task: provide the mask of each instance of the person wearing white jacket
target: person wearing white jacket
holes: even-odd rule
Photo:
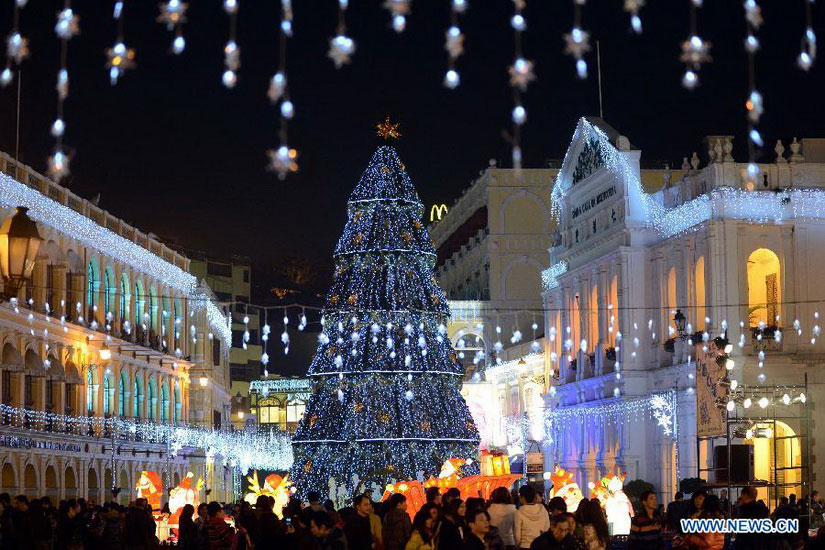
[[[516,508],[512,501],[509,491],[504,487],[499,487],[492,492],[491,497],[492,502],[487,510],[490,517],[490,524],[498,529],[499,534],[506,549],[511,549],[516,547],[514,527]]]
[[[536,501],[537,493],[533,487],[527,485],[519,488],[519,494],[522,505],[515,513],[514,522],[514,534],[516,546],[521,549],[529,549],[534,539],[543,533],[549,530],[550,526],[549,514],[542,504]]]

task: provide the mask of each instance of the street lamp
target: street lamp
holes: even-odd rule
[[[99,351],[99,356],[102,362],[106,362],[110,360],[111,358],[111,351],[108,346],[105,342]]]
[[[208,377],[204,375],[199,378],[199,381],[200,387],[204,388],[207,387],[208,383]]]
[[[27,216],[28,207],[18,206],[14,215],[6,218],[0,227],[0,270],[4,279],[4,295],[8,298],[15,297],[23,283],[31,277],[38,251],[43,240],[39,233],[36,223]]]
[[[682,312],[678,309],[677,309],[673,319],[676,326],[677,331],[678,335],[681,339],[685,339],[686,318]]]

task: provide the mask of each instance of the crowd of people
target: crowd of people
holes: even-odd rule
[[[802,550],[807,546],[813,550],[825,550],[824,507],[818,492],[813,491],[808,499],[783,498],[772,513],[758,497],[755,487],[744,488],[737,502],[731,503],[724,491],[718,496],[700,489],[685,500],[680,492],[665,510],[651,490],[641,494],[628,539],[619,541],[610,536],[607,520],[598,499],[582,499],[575,511],[568,511],[565,501],[557,496],[545,502],[532,486],[524,485],[514,495],[504,487],[494,490],[490,500],[462,497],[455,487],[442,494],[437,487],[426,490],[426,503],[410,518],[406,496],[394,493],[385,502],[374,502],[370,490],[353,498],[351,505],[336,510],[331,500],[322,503],[320,493],[310,492],[305,503],[293,497],[279,516],[274,513],[274,498],[261,494],[253,506],[243,501],[228,507],[217,502],[203,503],[196,508],[187,504],[181,511],[173,544],[184,550],[514,550],[617,550],[617,545],[632,550],[724,550]],[[153,550],[163,544],[157,539],[155,518],[145,499],[137,499],[127,507],[114,503],[91,505],[83,499],[61,500],[55,508],[49,497],[34,499],[0,493],[0,550]],[[689,518],[794,518],[809,517],[810,525],[800,525],[800,532],[777,535],[739,534],[734,539],[722,533],[683,533],[681,520]],[[820,529],[817,537],[807,540],[808,527]],[[230,514],[235,527],[226,519]]]

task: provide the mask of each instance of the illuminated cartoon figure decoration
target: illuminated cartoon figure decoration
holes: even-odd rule
[[[199,497],[199,493],[203,486],[203,479],[199,477],[193,486],[194,473],[188,472],[178,487],[170,490],[169,507],[171,514],[169,521],[169,526],[176,526],[182,509],[187,504],[191,504],[196,510],[200,501]]]
[[[137,498],[143,498],[147,499],[149,506],[154,510],[160,510],[161,506],[162,483],[160,477],[156,471],[141,471],[139,479],[136,485]]]
[[[599,497],[606,514],[611,535],[626,535],[630,533],[631,519],[633,512],[632,504],[626,495],[623,491],[623,482],[626,475],[622,474],[621,477],[617,476],[613,476],[609,481],[607,485],[608,490],[604,497]]]
[[[557,496],[562,498],[565,502],[568,510],[576,510],[580,502],[584,497],[579,485],[573,479],[573,473],[565,470],[557,465],[553,474],[551,474],[551,479],[553,483],[553,488],[550,496],[553,497]]]
[[[423,484],[424,489],[435,486],[439,487],[442,493],[452,487],[456,487],[459,477],[459,469],[466,464],[471,463],[471,461],[466,461],[462,459],[451,458],[444,462],[440,472],[438,478],[431,478]]]
[[[258,497],[262,495],[274,497],[275,502],[273,512],[280,518],[282,518],[282,510],[287,505],[291,492],[291,483],[289,479],[289,475],[282,477],[276,474],[271,474],[265,478],[263,487],[260,486],[257,471],[253,471],[252,475],[247,476],[247,480],[249,484],[248,491],[243,500],[255,506]]]

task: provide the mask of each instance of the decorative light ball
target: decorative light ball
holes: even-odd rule
[[[222,81],[224,86],[231,89],[236,85],[237,81],[237,76],[235,72],[231,70],[226,70],[222,76]]]
[[[735,402],[732,400],[731,400],[727,402],[726,408],[728,412],[733,412],[735,409]]]
[[[172,50],[175,55],[179,55],[185,50],[186,44],[185,38],[182,36],[177,36],[173,41]]]
[[[408,401],[412,401],[414,395],[412,391],[413,390],[407,390],[405,393],[405,399]]]
[[[785,393],[782,397],[782,400],[783,404],[788,405],[791,403],[791,399],[789,395],[790,394]]]
[[[745,398],[743,402],[743,406],[745,409],[749,409],[751,407],[752,403],[752,399],[750,398]]]
[[[767,397],[763,397],[761,398],[760,398],[758,403],[760,407],[760,408],[764,409],[768,407],[769,403],[770,403],[768,398]]]

